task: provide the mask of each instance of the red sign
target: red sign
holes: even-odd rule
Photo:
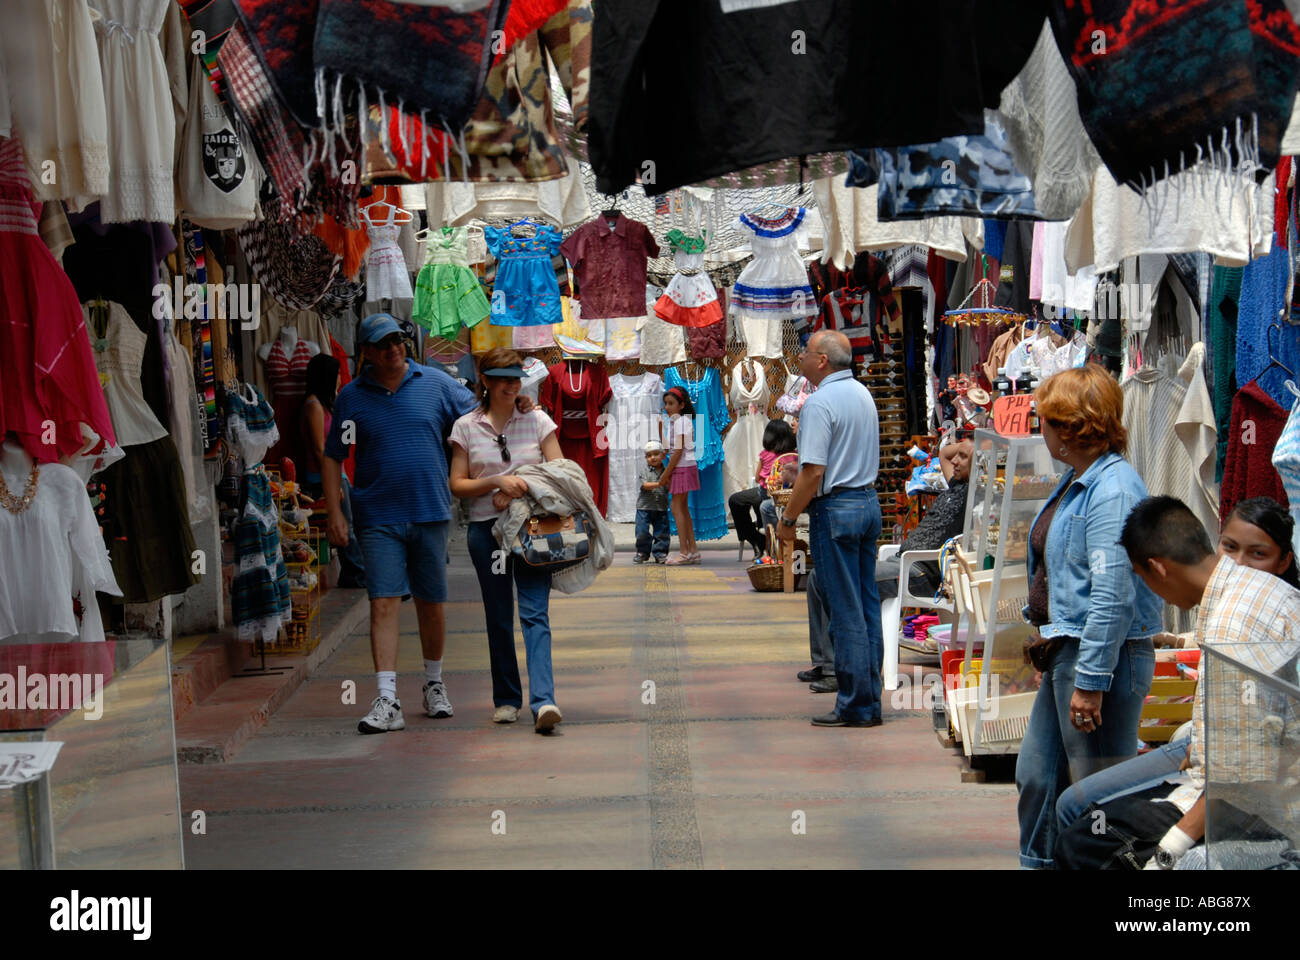
[[[1014,437],[1030,436],[1030,417],[1032,409],[1033,398],[1031,394],[1014,394],[1009,396],[999,398],[994,401],[992,410],[993,418],[993,426],[996,432],[1003,436]]]

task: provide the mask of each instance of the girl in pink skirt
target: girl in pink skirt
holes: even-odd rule
[[[688,504],[688,493],[700,489],[699,474],[695,455],[693,421],[695,410],[686,392],[681,387],[672,387],[664,394],[664,405],[669,418],[668,447],[670,458],[659,483],[669,489],[671,496],[671,510],[676,523],[679,541],[679,554],[667,560],[668,565],[700,564],[701,557],[697,550]]]

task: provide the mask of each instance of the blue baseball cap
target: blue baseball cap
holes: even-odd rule
[[[373,344],[394,333],[401,335],[402,331],[396,319],[388,313],[377,313],[367,317],[362,321],[359,334],[361,343],[366,344]]]

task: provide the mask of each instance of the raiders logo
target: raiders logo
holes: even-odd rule
[[[228,194],[238,188],[245,178],[246,166],[242,146],[238,138],[228,127],[216,133],[203,133],[203,161],[205,173],[215,186]]]

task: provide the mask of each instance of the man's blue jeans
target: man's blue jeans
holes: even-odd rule
[[[491,532],[495,520],[471,522],[468,529],[468,547],[478,578],[486,616],[493,690],[494,706],[522,707],[522,693],[514,640],[514,593],[517,588],[520,622],[524,638],[529,678],[530,706],[535,717],[541,706],[554,703],[549,616],[550,574],[533,571],[504,552]]]
[[[875,576],[877,543],[881,530],[881,514],[875,489],[826,494],[813,500],[808,509],[811,520],[811,546],[818,584],[829,618],[829,632],[834,651],[835,670],[839,688],[835,711],[842,719],[853,721],[877,720],[881,718],[883,643],[879,597]]]
[[[1092,733],[1082,733],[1071,724],[1070,700],[1075,688],[1075,667],[1079,646],[1077,640],[1067,639],[1044,672],[1017,760],[1015,781],[1019,792],[1020,866],[1031,869],[1053,869],[1053,851],[1058,833],[1057,800],[1073,782],[1136,756],[1139,716],[1154,674],[1154,643],[1149,639],[1124,641],[1108,689],[1101,702],[1102,725]]]
[[[637,509],[635,515],[636,551],[638,555],[645,556],[653,555],[659,558],[666,558],[670,544],[668,511]]]
[[[1090,805],[1104,803],[1157,785],[1178,772],[1188,753],[1190,738],[1184,737],[1096,773],[1070,785],[1060,796],[1056,805],[1058,825],[1063,830],[1084,814]],[[1103,722],[1107,719],[1103,708]]]

